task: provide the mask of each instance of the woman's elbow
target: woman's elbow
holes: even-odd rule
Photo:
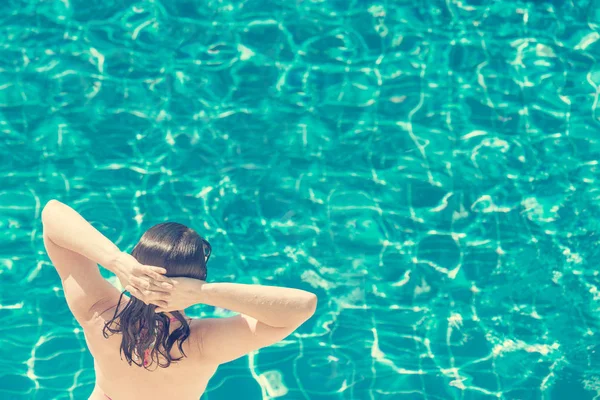
[[[314,293],[310,293],[306,302],[305,308],[306,312],[306,319],[308,319],[313,316],[316,311],[318,301],[317,297]]]
[[[47,218],[50,211],[58,204],[59,204],[59,201],[54,199],[50,199],[43,208],[41,214],[41,218],[43,223]]]

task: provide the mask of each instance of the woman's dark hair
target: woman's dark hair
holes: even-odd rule
[[[148,305],[131,294],[130,300],[119,313],[119,309],[124,292],[119,299],[113,318],[105,324],[102,335],[106,338],[115,333],[122,333],[120,354],[124,354],[130,366],[133,363],[146,369],[156,361],[159,367],[165,368],[184,357],[175,359],[171,358],[170,351],[176,341],[182,354],[186,356],[182,348],[183,342],[189,337],[190,331],[188,323],[179,310],[171,313],[183,324],[169,335],[169,317],[162,313],[155,313],[156,306],[152,304]],[[155,225],[145,232],[130,254],[142,264],[161,267],[167,270],[166,277],[185,277],[206,280],[207,274],[206,264],[212,251],[210,244],[193,230],[179,223],[169,222]],[[148,351],[152,361],[145,365],[143,356]],[[167,361],[160,363],[159,354]]]

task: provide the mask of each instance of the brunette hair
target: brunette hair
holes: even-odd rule
[[[124,355],[129,365],[133,363],[146,369],[155,363],[163,369],[184,357],[172,358],[169,352],[176,342],[181,353],[185,356],[182,346],[190,333],[189,324],[179,311],[171,312],[182,325],[169,335],[169,317],[163,313],[155,313],[156,305],[148,305],[132,295],[122,310],[118,311],[125,291],[122,291],[113,318],[104,324],[103,335],[107,339],[111,334],[122,333],[120,354]],[[156,224],[145,232],[130,254],[142,264],[162,267],[167,270],[166,277],[185,277],[206,280],[207,274],[207,263],[212,251],[210,244],[192,229],[174,222]],[[144,363],[144,354],[149,354],[152,360],[148,364]],[[161,363],[159,355],[166,360]]]

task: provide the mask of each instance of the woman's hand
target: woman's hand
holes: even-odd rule
[[[169,291],[170,295],[162,297],[157,301],[149,302],[158,306],[155,312],[167,312],[183,310],[186,308],[199,303],[199,298],[201,287],[207,282],[197,279],[182,277],[171,278],[175,285],[174,288]]]
[[[163,300],[174,286],[172,280],[164,275],[167,271],[163,268],[159,267],[144,265],[140,263],[131,255],[122,251],[115,259],[112,264],[110,270],[116,274],[123,288],[142,301],[147,304],[167,305]]]

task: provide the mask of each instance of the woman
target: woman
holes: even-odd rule
[[[52,199],[42,210],[43,239],[48,254],[60,276],[69,308],[83,329],[88,346],[94,358],[96,385],[89,399],[98,400],[163,399],[198,400],[219,365],[238,358],[250,352],[282,340],[314,314],[317,300],[314,294],[301,290],[267,286],[226,283],[206,283],[206,266],[211,250],[210,244],[191,229],[176,223],[157,224],[145,233],[130,254],[125,253],[93,227],[71,208]],[[183,309],[201,303],[236,311],[238,315],[227,318],[189,319]],[[131,297],[125,296],[100,275],[97,263],[115,274]]]

